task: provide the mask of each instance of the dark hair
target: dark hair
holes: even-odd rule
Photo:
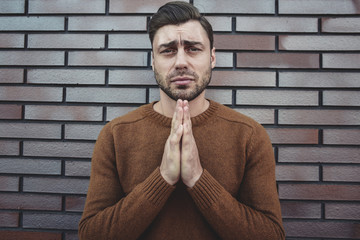
[[[167,3],[158,9],[157,13],[154,14],[151,19],[149,25],[149,36],[152,46],[154,38],[157,31],[162,27],[166,25],[178,25],[186,22],[190,20],[198,20],[206,32],[210,41],[210,51],[213,47],[213,32],[211,24],[207,21],[205,17],[201,15],[196,7],[189,3],[180,1],[175,1]]]

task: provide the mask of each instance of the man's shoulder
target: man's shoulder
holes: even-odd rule
[[[135,109],[134,109],[123,115],[115,118],[109,122],[109,125],[113,126],[113,127],[120,124],[129,124],[134,123],[140,121],[146,117],[146,116],[144,113],[144,109],[149,107],[150,104],[145,104],[147,105],[143,105]]]
[[[246,125],[252,128],[262,127],[260,126],[262,125],[252,118],[244,114],[237,110],[221,104],[219,104],[219,110],[217,115],[218,117],[223,119],[223,120],[240,124]]]

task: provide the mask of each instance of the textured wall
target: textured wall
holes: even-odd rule
[[[151,52],[146,31],[149,18],[156,9],[167,1],[101,0],[0,0],[0,239],[58,239],[68,240],[77,239],[77,226],[85,200],[90,169],[90,159],[95,140],[102,126],[108,121],[141,105],[158,99],[159,95],[151,69]],[[265,126],[273,142],[277,164],[277,178],[287,239],[360,239],[360,233],[360,0],[194,0],[190,1],[207,15],[215,30],[215,46],[217,50],[217,64],[207,96],[254,118]]]

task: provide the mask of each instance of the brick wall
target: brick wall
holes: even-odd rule
[[[0,0],[0,239],[45,239],[68,240],[77,239],[77,226],[86,197],[92,150],[99,131],[106,122],[141,105],[158,99],[159,95],[151,69],[150,48],[146,31],[150,15],[166,1],[100,0]],[[277,178],[287,239],[360,239],[360,233],[360,0],[192,0],[191,2],[207,15],[215,30],[215,46],[217,50],[217,64],[207,96],[254,118],[266,127],[273,143],[277,162]]]

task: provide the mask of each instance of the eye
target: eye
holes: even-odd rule
[[[175,53],[177,51],[174,49],[165,49],[159,52],[161,53],[159,54],[168,55]]]
[[[196,53],[201,51],[201,49],[196,47],[188,47],[186,50],[187,52],[192,53]]]

